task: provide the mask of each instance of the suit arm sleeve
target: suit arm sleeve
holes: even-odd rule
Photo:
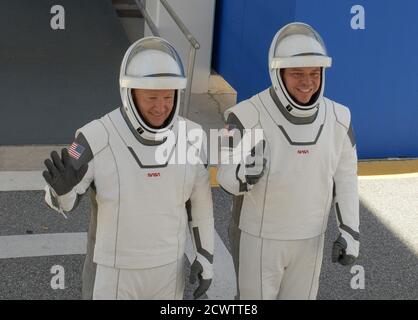
[[[337,221],[340,232],[347,242],[347,253],[357,257],[359,250],[359,201],[358,190],[357,167],[357,154],[354,136],[351,123],[345,137],[342,150],[337,168],[334,176],[335,210],[336,208]]]
[[[202,278],[209,279],[213,277],[213,263],[214,241],[214,228],[213,207],[211,190],[210,185],[210,175],[208,170],[205,141],[203,138],[203,145],[200,151],[202,163],[197,165],[196,177],[190,198],[186,203],[186,207],[188,216],[188,222],[194,249],[196,254],[196,259],[199,261],[203,268]]]
[[[251,186],[246,183],[246,181],[242,181],[238,176],[238,171],[243,161],[237,161],[241,156],[241,143],[244,132],[244,127],[238,118],[234,113],[230,113],[226,121],[226,125],[221,138],[220,154],[221,154],[219,166],[218,164],[217,180],[222,188],[229,193],[235,195],[242,195],[248,191],[249,191]]]

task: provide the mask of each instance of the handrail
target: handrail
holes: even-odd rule
[[[198,42],[190,32],[172,8],[168,3],[166,0],[160,0],[160,1],[178,26],[182,32],[189,41],[193,47],[197,50],[200,48],[200,44]]]
[[[187,71],[187,84],[185,92],[185,98],[183,108],[181,115],[185,117],[188,117],[193,75],[196,55],[196,50],[200,49],[200,44],[190,32],[188,29],[171,7],[166,0],[159,0],[174,21],[191,45],[189,55]],[[142,0],[135,0],[138,7],[145,19],[150,28],[152,33],[156,36],[160,36],[158,30],[158,29],[147,12]]]
[[[141,0],[141,3],[139,0],[135,0],[135,2],[137,5],[142,15],[149,26],[153,35],[160,37],[160,35],[158,31],[158,29],[154,23],[151,18],[148,14]]]

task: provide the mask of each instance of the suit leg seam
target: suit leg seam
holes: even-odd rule
[[[320,235],[317,239],[318,239],[318,241],[315,258],[315,262],[314,269],[312,275],[311,284],[309,292],[308,299],[311,297],[312,290],[313,284],[314,281],[317,268],[319,252],[320,250],[321,239],[323,236],[324,235]]]

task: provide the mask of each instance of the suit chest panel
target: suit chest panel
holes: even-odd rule
[[[330,120],[330,115],[325,105],[321,107],[319,114],[313,123],[309,124],[298,125],[290,123],[280,112],[276,106],[272,104],[268,110],[267,101],[258,106],[261,114],[260,120],[267,142],[270,160],[269,169],[269,173],[275,177],[275,180],[280,179],[291,181],[297,176],[306,176],[306,172],[318,177],[330,174],[336,166],[336,159],[337,161],[335,138],[333,133],[334,129]]]
[[[116,196],[122,201],[131,203],[138,199],[146,202],[146,206],[151,210],[160,210],[168,206],[173,207],[184,205],[185,194],[187,194],[186,185],[188,180],[193,180],[194,170],[187,170],[187,165],[173,164],[169,162],[176,156],[177,151],[177,144],[173,144],[169,146],[151,146],[143,145],[136,140],[130,132],[125,132],[108,122],[105,124],[109,134],[109,145],[105,153],[100,161],[95,161],[95,180],[99,180],[103,190],[101,193],[98,186],[98,194],[111,195],[111,201],[116,201]],[[159,152],[166,156],[166,161],[156,161],[154,155]],[[119,189],[119,195],[115,195],[115,189]]]

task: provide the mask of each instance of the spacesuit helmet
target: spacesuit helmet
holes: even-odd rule
[[[127,119],[133,127],[143,139],[150,140],[161,140],[168,135],[172,127],[178,116],[180,105],[181,90],[186,89],[187,79],[185,76],[183,66],[180,58],[174,47],[167,40],[157,37],[146,37],[137,41],[130,46],[126,52],[121,65],[120,74],[120,91],[123,105],[123,109]],[[132,89],[174,90],[175,90],[175,97],[173,109],[163,125],[157,128],[148,123],[135,104],[132,94]]]
[[[298,22],[294,22],[286,25],[277,32],[271,44],[269,52],[269,72],[273,88],[275,91],[281,103],[290,114],[299,117],[307,117],[312,115],[318,110],[320,101],[323,95],[325,84],[325,68],[330,67],[332,63],[332,59],[327,55],[327,51],[324,43],[320,35],[310,26],[306,24]],[[302,104],[295,100],[289,93],[282,78],[282,70],[288,68],[301,68],[304,67],[321,67],[321,82],[320,87],[308,103]]]

